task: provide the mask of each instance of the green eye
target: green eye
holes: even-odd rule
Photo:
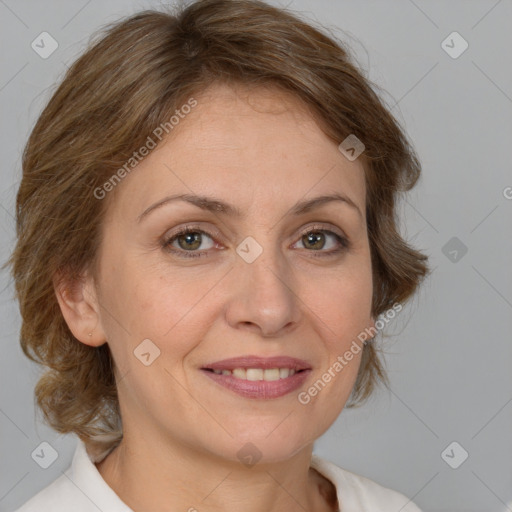
[[[208,255],[209,250],[216,246],[212,234],[193,226],[185,226],[168,238],[162,243],[162,247],[167,251],[181,258],[196,258]],[[300,241],[305,249],[314,254],[315,257],[327,257],[336,255],[348,249],[350,244],[347,238],[329,230],[323,229],[319,227],[309,227],[301,233]],[[212,242],[205,247],[203,246],[205,237]],[[330,245],[327,251],[325,247]]]
[[[212,236],[202,230],[191,227],[185,227],[166,240],[163,245],[165,249],[182,257],[198,257],[205,253],[196,250],[202,246],[203,238],[205,236],[213,241]],[[173,242],[177,242],[178,246],[177,249]],[[211,246],[205,249],[209,249],[215,244],[211,244]]]

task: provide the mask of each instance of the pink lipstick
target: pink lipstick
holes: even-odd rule
[[[256,399],[271,399],[281,397],[296,390],[304,383],[311,371],[311,365],[303,360],[286,356],[268,357],[268,358],[253,356],[244,356],[215,362],[208,364],[201,368],[204,374],[222,386],[244,397]]]

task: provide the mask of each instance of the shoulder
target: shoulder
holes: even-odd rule
[[[327,460],[313,454],[311,465],[315,469],[321,473],[333,483],[336,488],[339,502],[343,511],[350,512],[357,512],[361,510],[370,510],[373,512],[396,512],[398,509],[402,512],[422,512],[408,497],[401,493],[392,489],[385,487],[370,479],[342,468]]]

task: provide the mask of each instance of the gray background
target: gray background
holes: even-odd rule
[[[420,183],[400,206],[403,234],[428,255],[434,271],[417,296],[386,329],[386,358],[393,392],[380,391],[370,403],[358,410],[345,410],[327,434],[316,443],[316,452],[341,466],[403,492],[425,511],[496,512],[512,510],[512,270],[512,168],[510,153],[512,129],[511,0],[426,1],[274,0],[275,5],[288,6],[329,27],[350,46],[369,77],[385,89],[384,99],[407,130],[422,160],[424,171]],[[159,2],[108,0],[28,1],[0,0],[1,52],[0,104],[2,109],[0,215],[1,258],[3,263],[13,245],[15,194],[20,175],[20,154],[32,125],[67,66],[78,56],[91,34],[102,25],[143,8],[158,7]],[[20,319],[10,276],[1,273],[0,446],[0,511],[11,511],[56,478],[69,466],[76,442],[75,437],[59,435],[40,423],[33,408],[33,389],[40,370],[23,357],[18,341]],[[47,469],[39,468],[30,455],[43,440],[58,450],[58,459]],[[31,49],[31,42],[45,30],[57,40],[60,47],[46,60]],[[470,44],[465,53],[454,59],[443,50],[441,42],[455,30]],[[463,448],[470,457],[456,469],[451,468],[440,455],[453,440],[460,444],[450,453],[452,464],[460,460]],[[456,261],[448,252],[457,249]]]

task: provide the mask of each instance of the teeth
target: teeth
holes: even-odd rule
[[[230,375],[236,378],[251,381],[275,381],[293,376],[296,372],[294,369],[284,368],[273,368],[269,369],[253,368],[243,369],[245,368],[236,368],[232,370],[219,370],[217,369],[213,370],[215,374]]]
[[[232,371],[232,374],[234,377],[246,380],[246,371],[245,369],[237,368]]]
[[[250,381],[256,381],[263,380],[264,372],[262,369],[247,369],[246,372],[246,379]]]
[[[279,374],[280,378],[285,378],[289,376],[290,370],[291,369],[286,368],[282,368],[280,369],[279,370]]]
[[[280,376],[280,372],[278,368],[275,368],[271,369],[265,369],[263,372],[263,380],[268,381],[272,381],[279,380]]]

